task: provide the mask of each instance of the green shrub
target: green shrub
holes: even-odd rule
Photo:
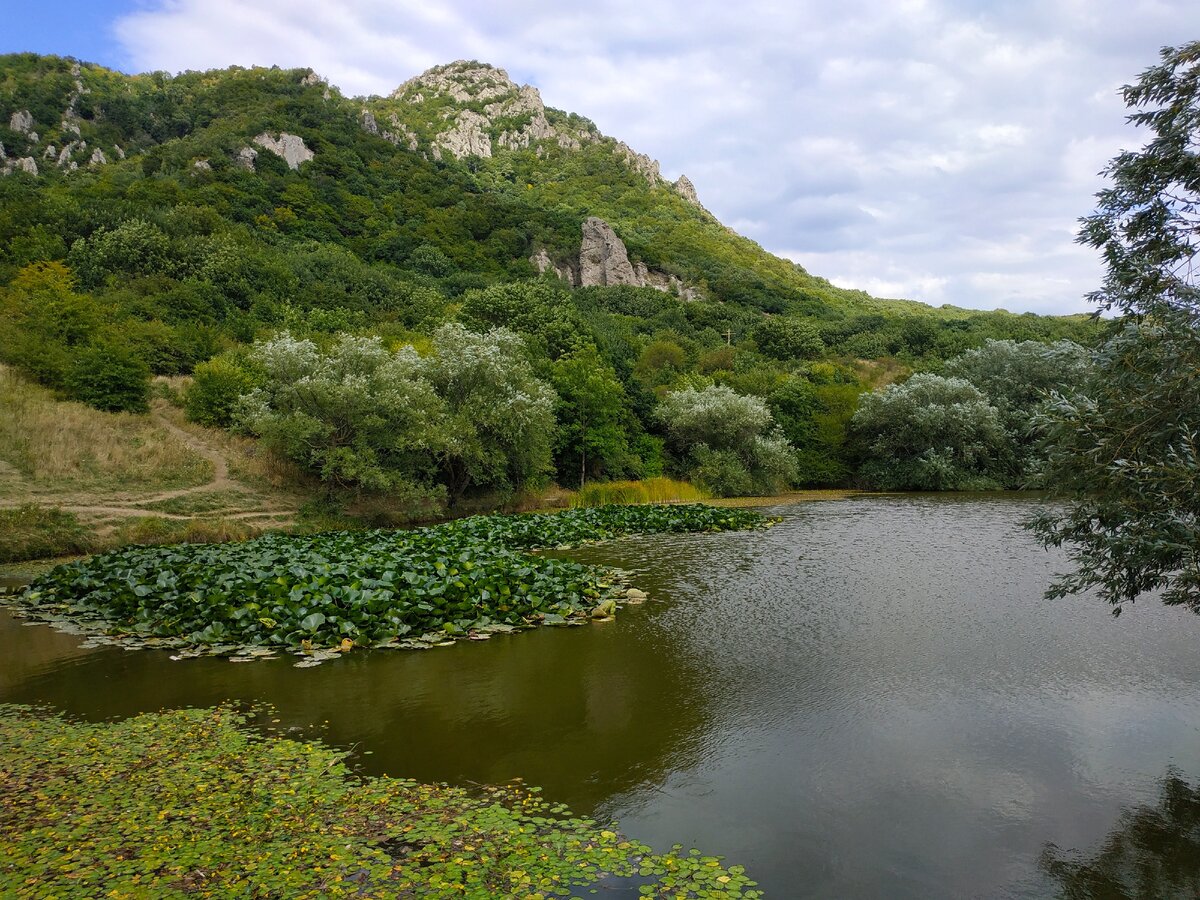
[[[184,400],[185,410],[189,420],[208,426],[227,427],[232,424],[235,406],[239,397],[250,392],[255,385],[255,380],[250,373],[229,359],[218,357],[196,366],[191,384],[187,387]]]
[[[67,373],[65,387],[69,396],[100,410],[112,412],[146,412],[148,408],[150,370],[145,362],[128,349],[113,345],[94,345],[80,350],[74,355]]]
[[[754,328],[752,335],[761,352],[768,357],[784,361],[815,358],[824,351],[825,345],[817,328],[808,322],[788,316],[768,316]]]
[[[924,373],[864,397],[851,423],[866,458],[860,471],[868,486],[884,490],[969,490],[1000,487],[1004,475],[1011,470],[1012,441],[1001,422],[999,412],[979,390],[965,380]]]
[[[716,450],[700,444],[692,451],[689,469],[692,478],[717,497],[747,496],[754,493],[754,480],[744,463],[737,454],[729,450]]]
[[[797,476],[793,447],[776,424],[766,403],[759,398],[741,395],[726,386],[720,385],[697,390],[690,388],[668,394],[657,411],[678,450],[688,453],[687,471],[690,478],[718,496],[731,496],[774,493],[789,488]]]

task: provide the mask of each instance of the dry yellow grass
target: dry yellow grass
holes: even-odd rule
[[[658,477],[639,481],[594,482],[586,485],[570,498],[571,507],[588,507],[612,504],[634,504],[694,502],[708,499],[708,494],[690,483],[663,477]]]
[[[0,366],[0,460],[38,493],[48,490],[163,489],[203,483],[212,477],[212,465],[146,416],[100,412],[81,404],[56,400],[50,392],[26,381],[6,367]]]

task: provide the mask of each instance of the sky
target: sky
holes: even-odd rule
[[[739,0],[593,0],[586,4],[525,0],[65,0],[44,7],[22,0],[0,0],[7,8],[0,52],[29,50],[77,57],[127,71],[203,69],[237,64],[312,67],[347,94],[385,94],[433,64],[472,58],[505,68],[514,80],[538,86],[547,105],[587,116],[604,132],[659,160],[666,177],[690,176],[703,204],[733,229],[841,286],[931,303],[1049,313],[1088,311],[1084,294],[1098,286],[1103,272],[1096,251],[1074,243],[1078,219],[1092,210],[1106,160],[1143,140],[1127,123],[1119,89],[1156,61],[1159,48],[1200,39],[1200,0]]]

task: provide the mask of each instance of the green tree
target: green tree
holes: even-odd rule
[[[93,345],[83,348],[74,355],[66,377],[65,387],[69,396],[98,409],[111,412],[147,412],[150,370],[147,364],[129,348],[115,343]]]
[[[421,361],[411,346],[390,354],[379,339],[341,336],[329,352],[323,352],[310,340],[299,340],[286,333],[255,347],[249,355],[250,364],[262,372],[262,384],[240,398],[234,418],[246,429],[260,436],[268,448],[318,474],[331,488],[363,488],[376,491],[416,492],[428,481],[434,455],[447,449],[446,408],[430,384],[421,375]]]
[[[648,388],[659,387],[670,383],[684,368],[686,361],[685,350],[673,341],[662,339],[651,342],[643,348],[633,368],[633,375]]]
[[[796,479],[794,450],[775,423],[765,402],[759,398],[741,395],[723,385],[711,385],[701,389],[689,388],[668,393],[659,407],[658,416],[664,425],[677,452],[687,460],[691,477],[718,495],[743,495],[755,492],[772,493],[788,488]]]
[[[1096,354],[1094,375],[1078,394],[1058,396],[1043,418],[1048,453],[1047,482],[1066,504],[1042,511],[1029,525],[1047,546],[1065,546],[1076,570],[1053,584],[1047,596],[1058,597],[1092,588],[1119,613],[1123,604],[1156,589],[1164,602],[1200,612],[1200,294],[1195,263],[1200,242],[1200,41],[1177,48],[1163,48],[1160,64],[1146,70],[1137,83],[1122,89],[1131,122],[1150,131],[1141,149],[1118,154],[1105,169],[1110,185],[1099,193],[1097,211],[1083,220],[1079,241],[1102,251],[1106,266],[1105,282],[1090,298],[1101,308],[1125,313],[1127,325]]]
[[[453,505],[470,489],[492,489],[507,492],[536,482],[550,473],[555,427],[553,389],[535,377],[520,336],[501,327],[480,335],[455,322],[438,327],[433,336],[433,354],[421,360],[418,369],[445,406],[447,442],[436,452],[441,475]]]
[[[819,356],[824,351],[825,346],[818,329],[808,322],[788,316],[767,316],[754,329],[752,335],[761,352],[768,357],[783,361],[809,359]]]
[[[557,412],[558,428],[555,455],[559,477],[565,479],[577,473],[581,488],[589,477],[621,475],[630,461],[629,441],[625,426],[627,410],[624,388],[611,368],[604,363],[595,349],[590,346],[556,362],[552,372],[552,384],[559,397]]]
[[[497,327],[507,328],[533,338],[539,351],[543,351],[552,359],[557,359],[579,348],[581,327],[570,307],[567,293],[561,288],[543,281],[528,281],[493,285],[481,290],[470,290],[463,295],[460,317],[468,328],[479,331]]]
[[[1012,451],[1010,438],[1001,423],[999,412],[979,390],[965,380],[923,373],[863,397],[851,425],[865,458],[859,474],[873,488],[887,490],[959,490],[999,488]]]
[[[104,311],[91,297],[78,293],[72,272],[62,262],[34,263],[21,269],[6,290],[0,291],[0,358],[16,366],[41,383],[54,388],[63,388],[72,363],[72,353],[92,341],[103,320]]]
[[[1013,441],[1012,470],[1006,478],[1016,486],[1034,477],[1043,457],[1032,425],[1035,417],[1053,392],[1070,393],[1082,385],[1090,367],[1090,353],[1078,344],[1065,340],[1049,345],[1034,341],[988,340],[982,347],[970,350],[948,361],[945,367],[946,375],[962,378],[977,387],[997,409],[1001,422]]]
[[[93,287],[101,285],[106,277],[122,273],[141,275],[168,271],[173,266],[169,238],[156,226],[139,218],[122,223],[113,229],[100,228],[90,238],[77,240],[70,249],[69,262],[84,284]]]
[[[249,393],[255,385],[255,377],[231,358],[217,357],[196,366],[192,381],[186,389],[184,399],[186,416],[192,421],[211,426],[228,427],[233,423],[237,403],[242,396]]]

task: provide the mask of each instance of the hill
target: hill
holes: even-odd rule
[[[545,107],[536,88],[514,84],[504,71],[478,62],[455,62],[417,75],[386,97],[347,98],[311,70],[251,69],[129,75],[66,58],[19,54],[0,57],[0,358],[57,393],[108,410],[145,410],[149,376],[187,376],[201,366],[209,388],[221,378],[247,391],[256,377],[245,348],[282,330],[327,349],[339,334],[373,335],[391,350],[407,344],[428,355],[440,327],[456,321],[478,331],[502,325],[523,335],[532,376],[556,387],[553,464],[560,480],[693,473],[684,441],[664,424],[662,402],[669,392],[719,386],[762,402],[800,453],[800,483],[838,484],[848,472],[840,445],[858,392],[905,372],[930,367],[989,338],[1094,340],[1100,327],[1082,317],[1057,318],[928,306],[839,288],[725,228],[703,205],[689,179],[665,180],[658,165],[577,115]],[[599,392],[616,398],[605,449],[588,451],[588,429],[565,436],[582,412],[563,365],[584,359],[612,385]],[[228,398],[192,412],[207,424],[229,425],[233,398]],[[515,489],[512,472],[490,486]]]

